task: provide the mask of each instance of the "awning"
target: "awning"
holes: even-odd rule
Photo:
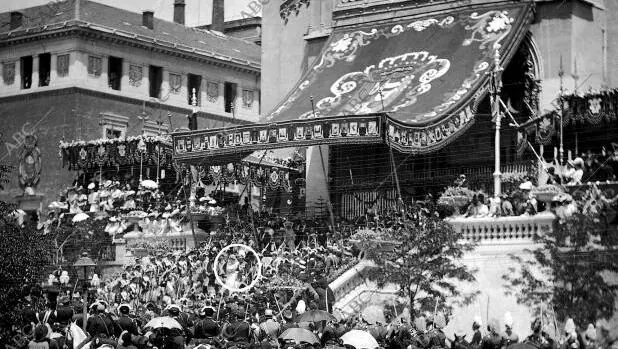
[[[355,143],[385,141],[385,135],[393,147],[403,152],[424,153],[441,148],[465,131],[474,121],[475,108],[484,94],[497,45],[503,66],[514,53],[525,34],[532,17],[533,2],[506,1],[498,4],[473,5],[414,18],[335,29],[322,52],[305,75],[274,110],[263,118],[261,124],[237,129],[241,137],[226,135],[224,141],[201,150],[202,154],[228,152],[232,150],[269,148],[319,144]],[[213,136],[220,129],[192,133]],[[245,138],[241,133],[249,131]]]

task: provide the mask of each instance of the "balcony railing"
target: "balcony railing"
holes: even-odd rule
[[[463,238],[468,241],[476,242],[480,244],[507,244],[532,243],[535,236],[544,234],[552,231],[553,227],[553,223],[556,217],[551,213],[542,213],[532,216],[519,216],[499,217],[493,218],[489,217],[477,218],[454,218],[449,220],[454,229],[458,232],[463,234]]]

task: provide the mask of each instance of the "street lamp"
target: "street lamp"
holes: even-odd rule
[[[89,257],[87,252],[83,252],[81,257],[75,262],[74,267],[76,270],[78,278],[77,282],[82,281],[83,291],[83,327],[84,331],[86,330],[87,318],[87,297],[89,282],[89,276],[94,270],[96,263]]]

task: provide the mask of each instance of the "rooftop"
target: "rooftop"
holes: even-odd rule
[[[10,31],[11,12],[0,13],[0,46],[8,45],[24,39],[31,39],[53,33],[73,30],[79,28],[117,37],[127,40],[140,42],[152,46],[158,46],[167,50],[183,52],[192,55],[196,55],[226,63],[243,66],[252,70],[259,70],[260,66],[261,52],[260,46],[248,41],[228,36],[215,31],[193,28],[154,17],[154,29],[150,29],[142,25],[142,14],[106,5],[88,0],[65,0],[52,2],[48,4],[22,9],[17,11],[23,14],[22,26]]]

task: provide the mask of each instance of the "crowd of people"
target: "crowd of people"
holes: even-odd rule
[[[505,349],[521,342],[524,349],[585,349],[614,348],[618,343],[617,339],[608,334],[612,330],[606,320],[580,328],[571,319],[567,319],[563,330],[550,334],[547,324],[536,318],[531,325],[529,335],[514,333],[512,317],[507,312],[502,328],[497,319],[490,319],[485,328],[480,317],[475,317],[472,327],[473,334],[470,339],[461,329],[447,335],[444,330],[448,323],[448,317],[439,312],[421,314],[408,321],[407,317],[387,318],[385,323],[368,321],[360,315],[347,319],[336,319],[326,309],[300,299],[283,308],[264,301],[262,308],[254,308],[246,301],[246,297],[226,304],[205,303],[195,308],[187,308],[181,299],[170,302],[163,309],[149,302],[143,310],[127,303],[111,304],[101,297],[96,297],[89,304],[87,318],[83,318],[80,307],[73,307],[70,298],[47,292],[48,308],[38,313],[28,306],[23,311],[25,336],[15,341],[15,347],[32,349],[93,348],[143,349],[224,348],[320,348],[373,349],[378,348],[407,349],[437,349],[441,348],[470,349]]]
[[[509,326],[502,329],[491,320],[485,331],[479,321],[475,321],[473,338],[469,341],[458,331],[449,339],[443,331],[449,319],[438,312],[417,317],[412,321],[400,317],[381,323],[359,316],[348,319],[337,319],[331,315],[336,298],[328,284],[359,261],[362,252],[351,242],[353,229],[343,229],[339,219],[334,224],[328,219],[311,219],[301,216],[285,217],[265,212],[254,212],[245,205],[209,233],[209,237],[194,249],[187,251],[151,251],[116,274],[99,280],[97,274],[90,278],[91,289],[86,300],[87,313],[84,318],[84,296],[79,288],[62,286],[60,281],[68,276],[66,271],[59,270],[50,275],[47,295],[35,290],[23,303],[23,337],[16,346],[31,349],[80,349],[86,345],[94,349],[104,346],[122,349],[179,349],[187,347],[214,348],[338,348],[405,348],[434,349],[438,348],[481,349],[505,348],[520,341]],[[181,224],[191,212],[182,200],[162,193],[154,182],[126,183],[94,180],[84,187],[77,185],[67,190],[59,201],[52,204],[49,220],[41,225],[41,229],[51,230],[62,214],[76,215],[86,213],[93,219],[107,219],[105,231],[114,238],[133,233],[157,235],[175,234],[183,230]],[[518,194],[503,196],[495,202],[486,203],[484,193],[475,194],[465,216],[476,217],[533,214],[542,209],[532,193],[533,184],[527,181],[520,185]],[[596,349],[594,326],[583,332],[567,329],[561,340],[552,338],[542,331],[540,323],[535,321],[531,327],[532,335],[523,340],[537,348]],[[396,230],[403,227],[401,212],[379,213],[370,207],[365,215],[350,223],[356,228]],[[213,197],[200,193],[192,210],[222,216],[223,211]],[[577,210],[594,209],[573,207],[573,198],[564,193],[555,195],[552,206],[556,213],[567,215]],[[345,334],[356,330],[366,332],[376,343],[346,341]],[[415,203],[434,215],[435,202],[430,198]],[[37,308],[43,298],[47,309]],[[229,248],[232,243],[240,247]]]

